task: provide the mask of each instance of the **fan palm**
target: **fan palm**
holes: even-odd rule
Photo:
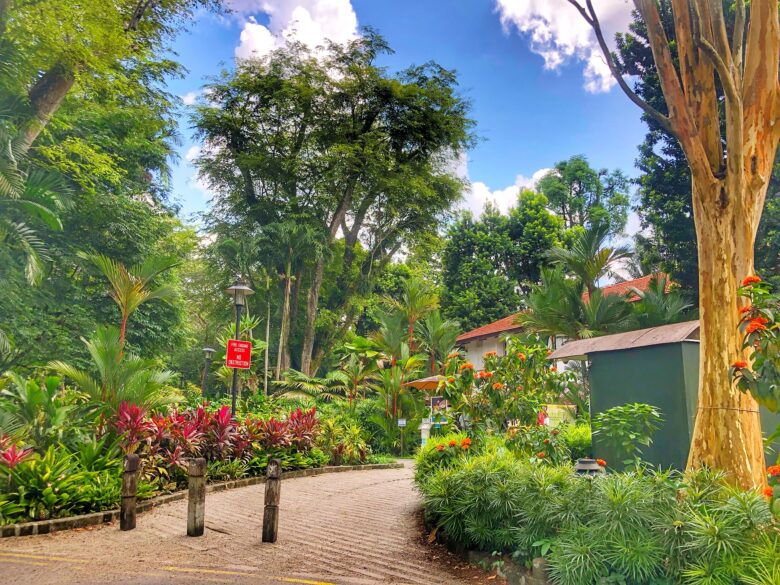
[[[613,267],[618,261],[630,258],[631,254],[629,249],[623,246],[615,247],[606,246],[609,235],[609,226],[602,221],[577,234],[570,248],[554,248],[548,252],[547,257],[552,263],[561,267],[567,273],[577,278],[591,295],[595,289],[597,280],[606,275],[611,275]]]
[[[114,327],[98,327],[92,340],[81,339],[85,344],[93,362],[93,371],[86,371],[60,361],[51,362],[49,366],[60,375],[73,381],[79,389],[87,394],[96,410],[102,415],[108,415],[115,412],[121,402],[127,402],[141,406],[147,409],[157,409],[174,402],[177,398],[176,392],[170,385],[176,376],[172,371],[158,369],[152,361],[143,359],[132,354],[122,354],[122,350],[119,330]]]
[[[444,319],[439,310],[434,310],[425,317],[420,323],[418,334],[422,346],[427,352],[430,358],[430,375],[436,374],[436,363],[443,364],[448,354],[455,348],[460,330],[460,326],[456,321]]]
[[[347,382],[346,387],[346,395],[351,408],[356,400],[365,396],[370,391],[374,391],[378,388],[376,383],[379,379],[378,369],[375,360],[364,362],[356,354],[351,354],[342,362],[340,372],[343,373]]]
[[[340,370],[331,371],[323,378],[309,376],[297,370],[290,369],[284,372],[281,380],[274,381],[273,384],[277,389],[275,396],[283,396],[297,398],[309,398],[324,401],[329,401],[346,398],[349,380],[346,374]]]
[[[406,319],[408,330],[408,343],[410,348],[414,348],[414,330],[416,322],[438,307],[438,298],[429,285],[417,277],[409,277],[403,282],[400,300],[386,296],[386,303],[401,314]]]
[[[125,343],[127,322],[132,313],[142,304],[153,299],[170,300],[175,294],[175,290],[172,286],[164,285],[154,288],[150,285],[154,278],[178,264],[177,259],[165,257],[154,257],[140,264],[128,268],[121,263],[99,253],[81,255],[100,269],[109,282],[111,289],[109,294],[119,308],[121,315],[121,324],[119,336],[119,357],[121,358]]]
[[[639,298],[633,305],[635,317],[640,328],[645,328],[678,322],[684,319],[688,310],[693,306],[676,288],[670,285],[668,278],[665,274],[657,274],[652,277],[647,289],[643,291],[632,287],[631,291]]]

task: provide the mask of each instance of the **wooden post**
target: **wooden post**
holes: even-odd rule
[[[189,476],[188,511],[187,520],[187,536],[202,536],[204,532],[205,512],[206,476],[205,477],[206,461],[203,457],[189,460],[188,472]]]
[[[125,456],[123,463],[123,472],[121,494],[120,521],[120,530],[125,531],[134,529],[136,526],[136,503],[137,481],[139,458],[138,454],[129,454]]]
[[[280,460],[276,459],[272,459],[268,463],[265,496],[265,503],[262,536],[262,542],[274,543],[277,539],[278,525],[278,520],[282,470]]]

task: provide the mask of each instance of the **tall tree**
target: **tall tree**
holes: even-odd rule
[[[679,142],[648,115],[642,115],[649,129],[640,148],[636,166],[641,172],[638,181],[638,202],[635,209],[646,232],[637,242],[637,249],[643,261],[661,268],[692,297],[698,296],[698,264],[692,202],[690,170]],[[636,94],[663,113],[667,110],[648,39],[647,30],[638,12],[634,11],[634,17],[628,32],[617,34],[618,59],[616,63],[621,73],[637,80],[634,87]],[[756,271],[764,277],[777,278],[780,274],[777,252],[780,248],[780,216],[771,213],[773,206],[772,202],[780,191],[780,175],[777,158],[756,240]],[[658,6],[664,29],[670,42],[675,41],[675,25],[670,0],[663,0]],[[733,31],[735,11],[729,10],[725,15],[728,30]],[[723,100],[723,89],[717,86],[719,100]]]
[[[622,232],[626,224],[629,205],[628,189],[629,181],[620,170],[592,169],[584,155],[575,155],[566,160],[556,163],[553,169],[540,180],[537,187],[548,198],[551,208],[563,219],[566,228],[590,226],[599,223],[608,224],[610,234],[617,234]]]
[[[390,50],[379,36],[367,30],[365,35],[345,45],[328,44],[318,59],[300,45],[289,45],[265,58],[241,63],[236,71],[210,86],[209,103],[200,106],[194,122],[205,141],[219,147],[205,150],[200,160],[201,171],[219,193],[213,214],[260,227],[289,215],[306,216],[326,237],[326,251],[341,253],[341,263],[337,275],[339,296],[331,310],[344,316],[330,334],[317,340],[320,295],[331,254],[322,254],[296,278],[306,286],[306,315],[303,327],[300,368],[305,374],[314,370],[335,336],[351,327],[361,308],[353,301],[368,287],[375,274],[403,246],[434,232],[438,220],[460,196],[463,184],[450,172],[449,159],[470,143],[472,122],[467,117],[468,103],[458,96],[455,74],[434,64],[411,68],[392,76],[375,64],[378,56]]]
[[[752,0],[748,9],[744,0],[734,2],[735,24],[729,36],[722,3],[705,0],[675,0],[671,1],[675,30],[675,44],[670,45],[656,0],[634,0],[647,29],[649,42],[668,113],[662,112],[637,95],[622,77],[609,50],[591,0],[568,0],[593,28],[610,69],[624,93],[648,115],[679,141],[691,171],[693,211],[698,241],[699,299],[702,344],[698,408],[688,465],[726,469],[733,481],[744,487],[765,485],[761,428],[756,400],[734,387],[728,374],[731,363],[744,357],[738,333],[738,309],[742,302],[736,293],[741,280],[754,272],[754,245],[780,137],[780,90],[778,82],[780,67],[780,27],[776,0]],[[717,84],[723,87],[725,125],[720,124]]]

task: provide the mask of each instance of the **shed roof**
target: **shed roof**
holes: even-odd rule
[[[658,345],[680,342],[687,340],[698,340],[699,332],[699,320],[691,321],[593,338],[571,341],[556,350],[548,358],[552,360],[573,359],[581,359],[590,354],[608,351],[623,350]]]

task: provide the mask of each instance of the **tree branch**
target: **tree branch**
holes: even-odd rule
[[[637,95],[629,86],[617,68],[608,46],[604,38],[603,32],[600,23],[590,0],[586,0],[587,6],[587,10],[576,0],[567,0],[568,3],[575,7],[588,24],[592,27],[607,64],[613,77],[627,97],[655,121],[666,131],[672,135],[676,135],[669,118],[654,108]]]
[[[743,52],[745,33],[745,5],[744,0],[736,0],[735,5],[735,18],[732,45],[732,58],[741,75],[743,70]]]

